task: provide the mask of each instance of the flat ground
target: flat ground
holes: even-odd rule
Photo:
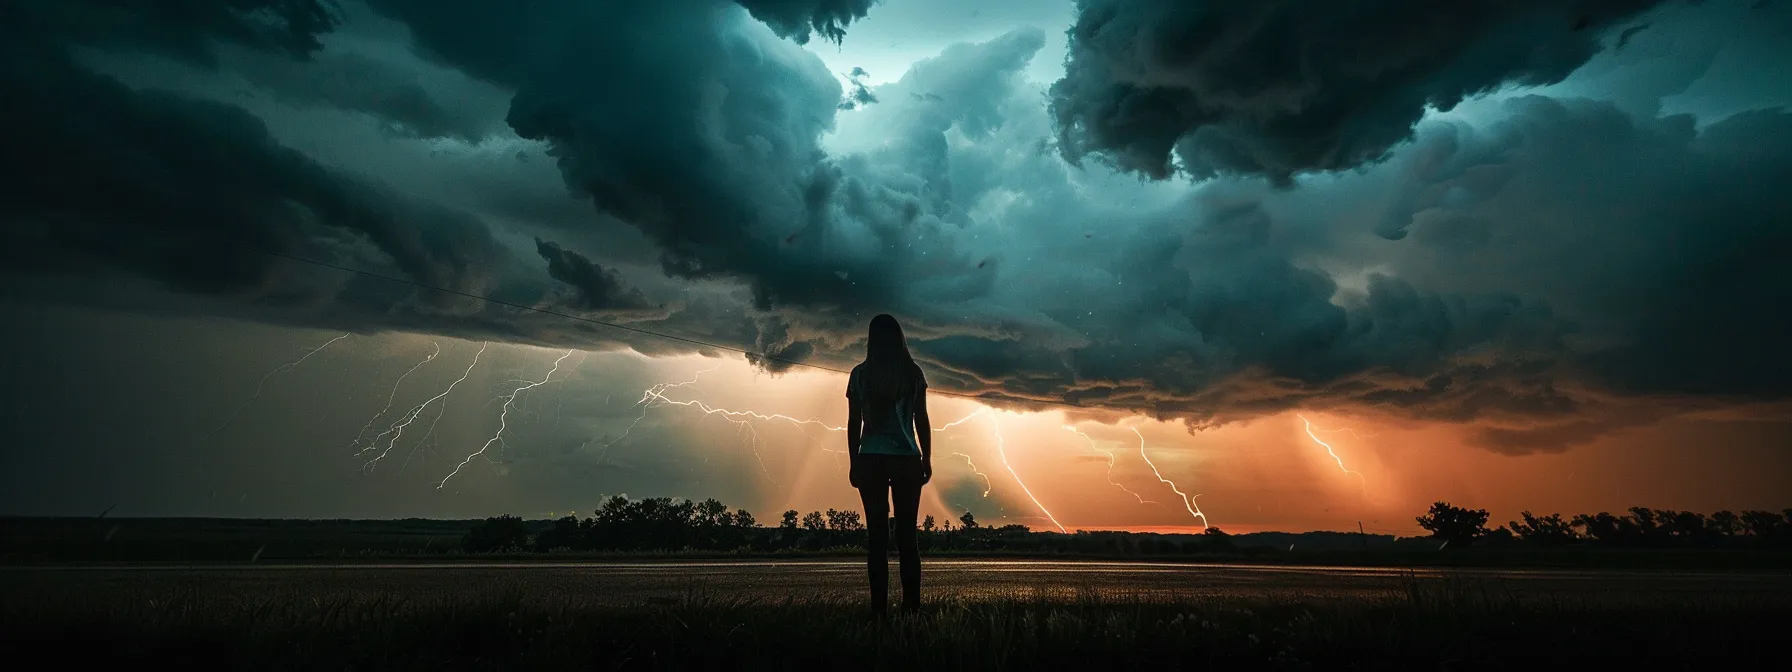
[[[1792,605],[1792,573],[1569,570],[1427,569],[1173,564],[1169,563],[942,560],[924,562],[924,584],[929,594],[960,600],[1023,599],[1151,599],[1155,601],[1352,599],[1401,594],[1416,586],[1467,585],[1511,598],[1606,602],[1671,601]],[[51,596],[72,588],[141,591],[196,588],[213,595],[250,595],[289,589],[315,595],[383,594],[404,597],[438,597],[458,591],[503,589],[590,604],[627,606],[678,600],[695,593],[732,600],[851,599],[864,595],[865,569],[861,561],[670,561],[666,562],[462,564],[250,565],[209,566],[173,565],[0,569],[0,586],[7,594]],[[897,583],[892,558],[891,583]]]
[[[68,666],[139,665],[154,661],[207,669],[864,669],[1504,669],[1548,659],[1558,666],[1618,666],[1627,669],[1773,669],[1783,661],[1786,622],[1792,622],[1792,574],[1472,569],[1443,570],[1133,563],[941,560],[925,563],[927,605],[919,616],[867,617],[861,564],[854,562],[700,562],[30,567],[0,568],[0,652],[48,655]]]

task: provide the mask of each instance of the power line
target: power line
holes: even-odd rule
[[[433,285],[399,277],[268,250],[261,250],[268,255],[293,261],[406,285],[413,287],[477,300],[493,304],[612,328],[704,347],[740,353],[766,361],[842,374],[850,374],[850,371],[816,364],[776,357],[736,347],[688,338],[544,308],[511,302],[486,296]],[[1070,403],[1028,399],[1027,403],[1082,409],[1087,408]],[[934,390],[934,394],[977,400],[985,399],[973,394]]]

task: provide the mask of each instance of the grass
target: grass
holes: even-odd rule
[[[853,596],[743,598],[696,590],[645,604],[617,607],[542,587],[504,581],[421,592],[276,588],[226,591],[202,582],[172,582],[120,588],[85,585],[25,587],[0,603],[0,648],[67,666],[171,661],[206,668],[297,669],[921,669],[1049,668],[1054,669],[1493,669],[1543,661],[1554,667],[1618,663],[1629,669],[1767,668],[1778,654],[1792,607],[1680,597],[1618,604],[1592,599],[1523,599],[1487,582],[1409,580],[1404,589],[1369,599],[1220,599],[1193,602],[1087,592],[1072,597],[937,595],[920,615],[873,619]]]
[[[809,549],[731,550],[586,551],[542,553],[470,554],[462,552],[462,538],[479,520],[306,520],[138,518],[50,518],[0,517],[0,566],[143,563],[147,562],[220,563],[502,561],[531,562],[685,559],[856,559],[863,551],[851,545]],[[1405,540],[1389,545],[1373,535],[1359,548],[1353,536],[1336,532],[1277,536],[1277,546],[1245,546],[1229,551],[1147,553],[1126,542],[1111,548],[1048,549],[1030,545],[1036,538],[1001,540],[1005,547],[947,548],[922,537],[927,557],[1331,565],[1402,567],[1608,568],[1615,569],[1792,571],[1792,549],[1746,548],[1645,549],[1578,545],[1561,548],[1510,547],[1439,550],[1431,540]],[[825,541],[857,543],[861,536],[849,534]]]

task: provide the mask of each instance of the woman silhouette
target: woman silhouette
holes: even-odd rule
[[[899,551],[904,610],[911,611],[919,608],[920,568],[916,535],[916,520],[921,489],[931,478],[931,429],[927,411],[924,376],[909,354],[901,327],[891,315],[881,314],[871,319],[865,360],[851,371],[846,394],[850,403],[847,436],[851,464],[850,483],[859,490],[868,529],[867,558],[873,611],[882,614],[887,606],[889,525],[896,525],[895,539]]]

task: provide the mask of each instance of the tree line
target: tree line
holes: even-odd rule
[[[855,510],[785,511],[769,526],[745,509],[732,509],[714,498],[696,502],[663,497],[635,499],[615,495],[588,517],[568,516],[550,521],[528,521],[509,515],[490,518],[476,525],[462,540],[467,552],[750,552],[811,551],[862,546],[866,526],[861,513]],[[1730,548],[1792,548],[1792,511],[1720,511],[1712,514],[1633,507],[1626,514],[1536,515],[1524,511],[1519,518],[1489,530],[1487,510],[1458,507],[1439,501],[1415,520],[1441,548],[1497,547]],[[919,540],[923,550],[1000,551],[1103,555],[1180,555],[1261,550],[1239,548],[1232,537],[1216,526],[1200,534],[1165,534],[1116,531],[1036,532],[1021,524],[985,526],[968,511],[953,521],[926,516],[919,524]],[[1425,544],[1425,538],[1393,540]]]
[[[818,550],[862,546],[866,525],[859,510],[784,511],[773,525],[765,526],[750,511],[730,508],[714,498],[696,502],[662,497],[635,499],[618,496],[609,498],[589,517],[567,516],[548,522],[528,521],[509,515],[490,518],[475,526],[463,539],[467,552],[646,551],[762,552]],[[922,550],[1017,550],[1064,553],[1122,553],[1137,554],[1194,553],[1230,549],[1229,536],[1216,528],[1195,540],[1186,535],[1155,535],[1120,532],[1036,533],[1024,525],[985,526],[968,511],[957,518],[939,521],[929,514],[920,521],[918,536]]]
[[[1726,510],[1707,515],[1698,512],[1632,507],[1624,514],[1580,514],[1566,519],[1560,514],[1539,516],[1525,510],[1518,519],[1491,529],[1485,527],[1490,517],[1486,509],[1468,509],[1440,501],[1433,504],[1426,514],[1416,518],[1418,524],[1447,546],[1467,547],[1478,543],[1497,548],[1516,545],[1559,547],[1574,545],[1633,548],[1792,547],[1792,508],[1779,512],[1754,510],[1738,513]]]

